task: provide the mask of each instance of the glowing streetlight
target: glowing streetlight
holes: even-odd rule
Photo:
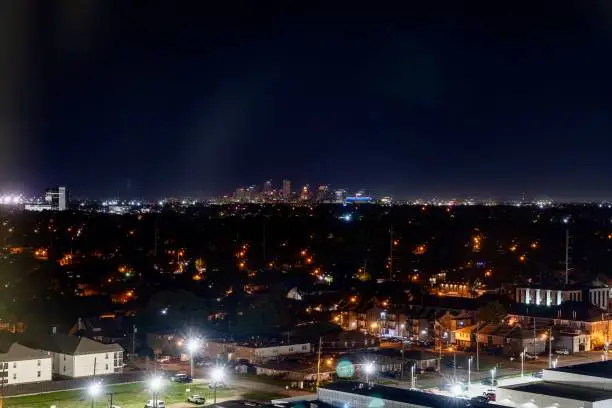
[[[94,407],[96,397],[100,395],[101,391],[101,384],[98,382],[94,382],[90,384],[88,388],[88,392],[92,399],[91,402],[91,406]]]
[[[495,381],[496,367],[495,367],[491,369],[491,379],[492,379],[491,383],[492,387],[495,387]]]
[[[369,383],[369,376],[374,373],[375,369],[374,363],[370,362],[369,362],[365,364],[364,369],[366,376],[366,383]]]
[[[216,403],[216,390],[218,385],[220,381],[222,381],[225,376],[225,373],[222,367],[217,366],[213,369],[211,373],[211,377],[213,381],[213,403],[217,404]]]
[[[150,379],[149,383],[149,387],[153,395],[153,407],[156,408],[158,407],[158,395],[160,388],[161,390],[162,383],[162,379],[159,377],[154,377]]]
[[[193,361],[193,357],[194,353],[198,350],[200,346],[200,341],[197,339],[194,338],[187,340],[186,345],[187,349],[190,354],[190,375],[193,379],[193,372],[194,368]]]

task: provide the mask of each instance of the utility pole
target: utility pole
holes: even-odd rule
[[[537,356],[536,347],[536,319],[534,315],[533,320],[534,325],[533,330],[533,340],[534,338],[533,347],[534,357]]]
[[[479,372],[479,323],[481,322],[477,322],[476,333],[476,371]]]
[[[389,258],[389,281],[393,280],[393,232],[393,228],[392,225],[389,231],[390,235],[390,246],[389,253],[390,251]]]
[[[316,385],[317,389],[319,388],[320,380],[320,375],[321,359],[322,339],[322,337],[320,337],[319,340],[318,354],[317,365],[317,372]]]
[[[400,379],[403,380],[404,372],[404,341],[402,338],[401,356],[401,364]]]

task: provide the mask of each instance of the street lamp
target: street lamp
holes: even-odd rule
[[[523,352],[520,353],[521,361],[521,377],[525,376],[524,375],[524,363],[525,355],[527,348],[524,348]]]
[[[190,354],[190,375],[193,379],[193,356],[200,346],[200,343],[198,339],[189,339],[186,344],[187,345],[187,349]]]
[[[415,368],[416,368],[414,364],[411,367],[411,387],[412,389],[416,388],[415,375]]]
[[[98,382],[94,382],[89,385],[88,390],[89,394],[91,397],[91,407],[93,408],[94,406],[96,397],[101,394],[101,384]]]
[[[153,377],[149,382],[149,386],[153,396],[153,407],[156,408],[158,407],[158,395],[160,388],[161,390],[162,381],[160,377]]]
[[[375,368],[374,363],[370,362],[369,362],[365,364],[364,369],[366,376],[366,383],[369,383],[369,376],[374,373]]]
[[[471,355],[470,358],[468,360],[468,393],[471,385],[471,366],[473,358]]]
[[[491,380],[492,386],[493,388],[495,385],[495,379],[496,367],[495,367],[491,369],[491,376],[492,382]]]
[[[554,340],[554,338],[552,335],[552,328],[549,328],[548,338],[549,340],[549,360],[548,362],[549,368],[552,368],[552,340]],[[546,338],[546,334],[543,335],[544,339]]]
[[[218,384],[224,377],[225,373],[222,367],[217,366],[213,369],[211,373],[211,377],[213,381],[213,403],[216,404],[216,392]]]
[[[405,324],[401,323],[403,324],[400,324],[400,337],[404,338],[404,334]]]

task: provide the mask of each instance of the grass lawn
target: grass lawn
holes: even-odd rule
[[[54,405],[58,408],[88,408],[92,407],[90,398],[85,390],[78,390],[74,391],[65,391],[18,397],[4,398],[4,408],[48,408]],[[137,383],[135,384],[123,384],[104,387],[104,393],[113,393],[113,404],[125,408],[143,408],[147,400],[152,399],[152,395],[148,389],[146,383]],[[209,390],[206,384],[179,384],[166,382],[159,394],[158,399],[164,401],[168,404],[179,402],[185,402],[188,394],[197,394],[205,396],[207,404],[212,403],[213,395],[212,390]],[[221,399],[238,395],[237,391],[230,389],[217,389],[217,398]],[[108,408],[108,395],[100,395],[93,406],[97,408]],[[189,393],[185,389],[190,389]]]
[[[236,378],[268,384],[273,385],[284,387],[291,384],[293,381],[282,378],[272,376],[262,375],[247,374],[245,375],[241,375]]]
[[[287,395],[278,393],[263,391],[253,391],[242,394],[242,398],[250,400],[263,401],[269,401],[269,400],[285,398],[287,397]]]

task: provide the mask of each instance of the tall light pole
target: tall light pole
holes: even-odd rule
[[[217,387],[219,383],[224,377],[225,374],[223,368],[219,366],[217,366],[212,370],[211,375],[213,382],[213,403],[216,404],[216,393]]]
[[[491,376],[492,382],[491,380],[492,386],[493,388],[495,385],[495,379],[496,367],[495,367],[491,369]]]
[[[88,389],[89,393],[91,397],[91,407],[94,408],[95,402],[96,397],[100,394],[101,390],[101,384],[98,382],[94,382],[92,383],[91,383]]]
[[[150,389],[152,393],[153,399],[153,406],[154,408],[158,408],[158,394],[162,384],[161,383],[161,378],[159,377],[153,377],[150,381],[149,383]]]
[[[369,383],[369,376],[374,373],[375,368],[373,363],[371,362],[369,362],[365,364],[364,369],[366,376],[366,383],[370,384]]]
[[[416,388],[415,385],[415,367],[414,363],[411,367],[411,388]]]
[[[453,354],[453,381],[456,382],[456,364],[457,366],[456,359],[456,350]]]
[[[189,339],[186,344],[187,344],[187,349],[190,355],[190,375],[193,379],[193,374],[194,369],[193,358],[194,353],[199,349],[200,343],[198,339]]]
[[[527,348],[524,348],[523,352],[520,353],[521,361],[521,377],[524,377],[524,363],[525,355]]]
[[[468,393],[471,385],[471,366],[473,358],[471,355],[470,358],[468,360]]]

